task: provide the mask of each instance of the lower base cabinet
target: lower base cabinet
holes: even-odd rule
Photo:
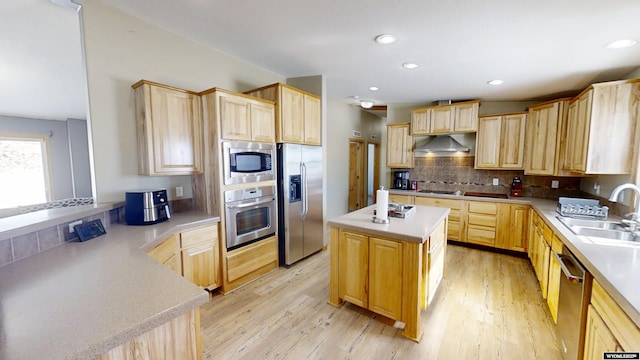
[[[584,360],[602,360],[603,352],[624,351],[638,351],[640,348],[640,330],[608,294],[597,280],[593,279],[591,299],[587,315],[584,355]]]
[[[226,253],[224,258],[223,271],[227,273],[223,280],[221,291],[225,293],[235,289],[279,267],[278,258],[278,241],[277,236],[271,237]]]
[[[147,252],[147,254],[162,264],[174,271],[182,275],[182,267],[179,254],[178,253],[178,244],[177,235],[174,234]]]
[[[198,308],[179,316],[131,340],[112,349],[106,353],[95,358],[95,360],[127,360],[150,359],[167,359],[198,360],[202,360],[202,349],[200,329],[200,319],[199,308]]]

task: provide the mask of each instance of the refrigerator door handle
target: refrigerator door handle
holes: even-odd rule
[[[307,191],[308,187],[307,180],[307,171],[305,163],[301,162],[300,164],[302,179],[302,187],[301,191],[302,195],[302,211],[301,215],[303,218],[307,215],[308,211],[308,198]]]

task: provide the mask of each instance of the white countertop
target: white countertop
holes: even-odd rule
[[[442,208],[425,206],[416,206],[416,212],[410,215],[406,218],[401,218],[389,217],[389,224],[377,224],[372,221],[375,204],[365,208],[328,220],[328,225],[385,237],[412,242],[416,242],[421,243],[425,242],[437,227],[448,215],[450,210],[446,208]]]
[[[0,359],[87,359],[106,352],[112,348],[156,327],[207,302],[208,293],[150,257],[144,252],[177,231],[220,221],[204,213],[177,213],[169,221],[149,226],[132,226],[113,224],[107,228],[107,234],[85,242],[70,242],[0,268]]]

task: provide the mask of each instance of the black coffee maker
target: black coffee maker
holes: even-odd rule
[[[397,189],[408,190],[410,189],[409,172],[410,171],[403,170],[401,171],[394,171],[393,174],[393,189]]]

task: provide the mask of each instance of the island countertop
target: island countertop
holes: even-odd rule
[[[89,359],[101,354],[207,302],[207,292],[151,258],[144,252],[174,233],[194,227],[216,223],[219,219],[203,213],[180,213],[173,216],[169,221],[149,226],[132,226],[113,224],[107,228],[107,234],[85,242],[70,242],[0,268],[0,359]]]
[[[425,206],[415,206],[417,211],[406,218],[401,218],[389,217],[389,224],[378,224],[372,222],[375,205],[371,205],[362,209],[334,218],[328,220],[327,225],[357,231],[361,231],[370,234],[411,242],[424,243],[435,230],[440,223],[448,216],[450,209]]]

